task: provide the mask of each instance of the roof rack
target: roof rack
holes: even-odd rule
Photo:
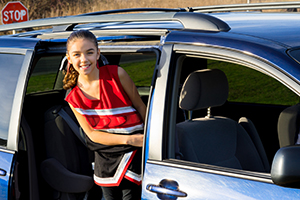
[[[181,9],[166,9],[154,8],[148,9],[142,8],[140,9],[126,9],[107,11],[98,12],[79,15],[71,16],[49,18],[33,20],[25,22],[9,24],[0,26],[0,31],[8,31],[20,29],[43,27],[52,26],[54,27],[57,26],[53,31],[72,31],[75,25],[85,23],[95,23],[118,22],[131,22],[154,21],[177,21],[181,23],[185,29],[203,30],[212,31],[229,31],[230,29],[229,25],[223,21],[215,17],[208,15],[200,13],[196,13],[186,12],[189,10]],[[137,12],[140,11],[160,11],[158,12],[141,13],[127,14],[112,14],[110,13],[129,12]]]
[[[95,12],[87,13],[76,15],[77,16],[97,15],[110,14],[120,13],[137,12],[150,12],[154,11],[159,12],[184,12],[188,11],[187,9],[183,8],[175,8],[171,9],[165,8],[129,8],[127,9],[119,9],[113,10],[99,11]]]
[[[193,7],[190,8],[190,12],[199,12],[204,13],[217,12],[221,12],[240,11],[259,10],[263,10],[282,9],[289,9],[300,8],[300,2],[298,1],[294,2],[279,2],[261,3],[241,4],[218,5],[213,6]]]

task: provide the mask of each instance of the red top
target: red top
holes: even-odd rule
[[[106,65],[99,68],[99,77],[100,99],[92,100],[86,97],[83,93],[78,86],[75,86],[66,98],[66,101],[70,103],[74,107],[76,111],[83,115],[87,120],[91,127],[92,127],[96,130],[100,130],[113,133],[118,133],[129,134],[135,131],[143,130],[143,122],[141,117],[137,111],[132,107],[132,103],[123,88],[118,75],[118,65]]]

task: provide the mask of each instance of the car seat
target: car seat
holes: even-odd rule
[[[280,114],[278,120],[277,131],[278,129],[278,136],[280,148],[283,147],[295,144],[297,140],[298,136],[299,129],[300,123],[300,104],[296,104],[283,110]]]
[[[260,156],[264,166],[266,172],[270,172],[270,166],[265,150],[258,133],[253,122],[249,119],[245,117],[241,117],[238,122],[246,131],[252,140]]]
[[[228,95],[228,84],[226,76],[221,70],[215,69],[206,69],[192,72],[186,80],[181,91],[179,102],[179,107],[184,110],[191,111],[202,109],[208,109],[208,115],[201,118],[191,119],[184,122],[178,123],[176,127],[178,135],[178,140],[180,151],[183,155],[183,160],[232,168],[261,172],[265,172],[265,168],[257,150],[251,139],[243,127],[234,120],[224,117],[218,117],[212,116],[210,112],[212,107],[220,106],[226,102]]]
[[[72,130],[64,120],[58,113],[62,106],[55,106],[47,110],[45,114],[44,134],[45,140],[45,144],[47,159],[41,163],[41,168],[42,176],[53,189],[53,199],[68,200],[87,198],[87,192],[93,187],[94,183],[92,175],[93,173],[90,158],[92,154],[76,136],[72,131]],[[77,121],[70,108],[66,104],[63,108],[76,123]]]

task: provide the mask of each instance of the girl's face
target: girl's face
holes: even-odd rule
[[[72,64],[75,69],[79,74],[80,75],[88,75],[96,69],[97,63],[98,58],[99,60],[100,54],[100,49],[97,49],[97,48],[93,42],[92,42],[88,39],[81,39],[81,38],[75,40],[69,44],[68,49],[67,58],[70,64]]]

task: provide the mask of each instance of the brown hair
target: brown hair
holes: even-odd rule
[[[66,45],[67,49],[67,54],[69,50],[69,46],[78,39],[87,39],[94,43],[97,49],[98,49],[98,45],[97,40],[94,34],[87,30],[80,30],[72,32],[68,38]],[[68,62],[67,71],[63,80],[63,88],[66,90],[70,89],[76,86],[79,74],[75,69],[72,64],[69,64]]]

